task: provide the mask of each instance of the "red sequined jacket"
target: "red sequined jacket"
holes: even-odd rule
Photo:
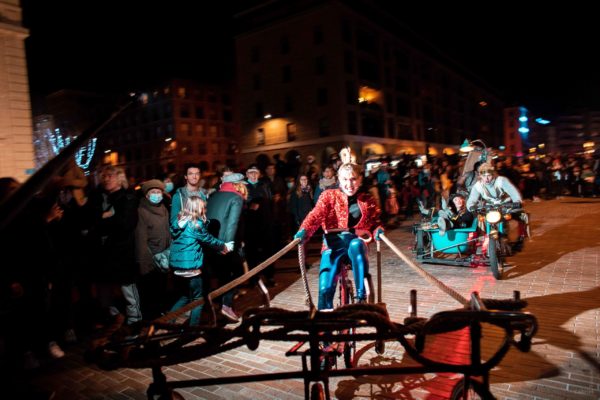
[[[348,206],[348,196],[339,189],[330,189],[322,192],[316,205],[306,217],[302,223],[300,228],[306,230],[306,239],[310,238],[321,225],[324,231],[328,231],[334,229],[343,229],[348,228],[349,211]],[[380,209],[373,197],[367,193],[360,193],[357,198],[357,203],[360,209],[362,215],[358,223],[354,227],[360,237],[360,231],[365,231],[374,237],[376,229],[380,226]]]

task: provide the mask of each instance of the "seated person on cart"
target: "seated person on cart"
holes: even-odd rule
[[[465,196],[459,193],[456,193],[451,195],[449,201],[450,205],[448,208],[442,209],[438,212],[437,221],[439,229],[439,235],[443,236],[448,229],[467,228],[472,225],[474,218],[474,214],[468,210],[467,211]]]
[[[306,217],[295,236],[305,242],[321,227],[325,233],[320,266],[319,279],[319,291],[318,310],[333,308],[333,299],[336,288],[335,280],[340,268],[340,262],[343,257],[348,257],[352,264],[357,301],[362,302],[366,301],[365,278],[369,276],[368,248],[361,236],[366,233],[370,240],[373,236],[377,237],[383,230],[380,225],[380,210],[374,198],[366,192],[359,192],[362,179],[362,168],[356,163],[348,147],[339,152],[343,164],[338,168],[339,188],[325,190],[320,196],[316,205]]]

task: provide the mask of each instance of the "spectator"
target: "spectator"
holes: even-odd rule
[[[118,175],[118,169],[112,166],[105,166],[101,172],[101,191],[95,194],[94,200],[97,211],[97,225],[94,230],[97,247],[97,254],[96,259],[98,263],[96,274],[98,285],[98,293],[101,304],[113,318],[119,315],[113,295],[113,289],[115,285],[119,286],[126,303],[126,322],[130,325],[140,321],[142,317],[139,302],[139,296],[135,282],[137,274],[135,259],[135,230],[137,223],[137,213],[138,201],[134,194],[123,187]]]
[[[332,165],[327,165],[323,171],[323,177],[320,179],[318,184],[315,189],[314,194],[314,202],[316,203],[319,197],[324,190],[337,188],[338,186],[335,169]]]
[[[202,269],[204,258],[201,243],[226,253],[233,249],[233,242],[225,243],[211,235],[206,228],[207,223],[206,212],[206,202],[198,196],[193,195],[188,197],[181,211],[177,217],[177,225],[178,233],[171,246],[170,265],[176,278],[176,286],[182,295],[173,306],[171,312],[175,311],[189,303],[199,300],[203,295],[203,288]],[[190,316],[190,326],[196,326],[200,324],[202,304],[192,310]]]
[[[164,183],[158,179],[154,179],[142,183],[142,191],[144,196],[140,201],[138,209],[138,221],[135,232],[135,239],[136,261],[138,265],[140,276],[139,288],[141,299],[141,308],[146,319],[154,319],[160,316],[164,310],[163,303],[166,296],[167,276],[156,264],[153,256],[163,252],[169,248],[171,240],[169,229],[169,213],[163,203]]]
[[[295,190],[292,191],[290,197],[289,209],[294,219],[294,224],[293,230],[297,231],[300,225],[306,216],[312,209],[314,205],[313,192],[309,184],[308,178],[306,175],[302,175],[296,180]]]
[[[181,230],[178,226],[178,216],[187,200],[191,196],[197,196],[206,201],[206,197],[201,188],[200,185],[201,172],[199,167],[195,165],[188,165],[186,168],[184,179],[185,177],[186,184],[182,187],[176,190],[172,198],[170,221],[170,228],[173,235],[175,236],[179,234]]]
[[[220,286],[225,285],[241,274],[243,260],[242,255],[242,235],[243,231],[242,210],[248,194],[243,175],[238,173],[230,173],[222,178],[221,189],[210,197],[207,206],[207,218],[210,222],[208,226],[209,233],[226,243],[233,243],[233,251],[223,255],[211,248],[206,249],[206,260],[212,274],[216,275]],[[233,290],[223,294],[221,312],[230,322],[237,322],[239,318],[233,309],[233,299],[235,292]]]

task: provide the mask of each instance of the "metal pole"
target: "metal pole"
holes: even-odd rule
[[[66,147],[55,157],[47,163],[26,181],[13,194],[0,204],[0,213],[3,217],[0,221],[0,231],[4,230],[13,219],[16,218],[37,192],[44,188],[50,179],[58,174],[63,167],[67,164],[70,158],[74,156],[78,148],[85,144],[88,140],[94,137],[120,114],[137,100],[138,96],[132,96],[126,104],[118,109],[110,115],[108,119],[85,131]]]

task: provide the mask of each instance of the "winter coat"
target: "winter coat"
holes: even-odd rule
[[[300,228],[306,230],[306,238],[310,238],[319,227],[323,227],[323,230],[355,228],[357,230],[369,231],[374,237],[376,229],[380,226],[380,208],[370,194],[366,193],[358,193],[357,202],[361,212],[361,217],[357,224],[353,227],[348,226],[349,217],[348,196],[339,189],[331,189],[323,192],[314,208],[305,218]]]
[[[137,223],[137,214],[138,200],[134,193],[123,189],[110,193],[101,193],[102,197],[98,197],[94,200],[104,202],[103,212],[113,207],[114,215],[107,218],[102,218],[101,213],[98,217],[98,228],[95,232],[99,241],[97,260],[99,264],[97,277],[99,281],[123,284],[132,283],[137,275],[135,263],[135,230]]]
[[[312,196],[311,196],[310,192],[303,192],[298,196],[297,190],[293,190],[290,195],[289,208],[290,212],[293,216],[296,224],[300,225],[306,216],[312,210],[314,205]]]
[[[178,235],[173,241],[170,248],[170,265],[172,269],[188,270],[201,269],[204,257],[201,244],[207,245],[219,250],[224,249],[224,242],[216,238],[209,233],[207,229],[207,223],[199,219],[197,223],[187,222]]]
[[[207,207],[207,218],[210,222],[208,229],[211,234],[224,242],[235,241],[239,246],[241,230],[239,228],[239,224],[244,201],[241,195],[235,192],[222,189],[221,191],[214,193],[209,199]],[[227,184],[222,184],[226,187]]]
[[[136,250],[136,261],[139,267],[139,271],[141,275],[147,274],[155,269],[155,264],[153,259],[153,255],[163,251],[169,247],[171,240],[169,228],[169,215],[167,209],[162,203],[154,204],[144,197],[140,201],[138,209],[138,221],[135,232]]]
[[[197,196],[205,201],[207,200],[206,196],[201,189],[197,191],[189,191],[186,186],[184,186],[177,189],[174,194],[171,201],[171,205],[170,224],[171,232],[174,236],[178,235],[181,231],[178,225],[178,217],[180,212],[183,208],[189,197],[193,196]]]

